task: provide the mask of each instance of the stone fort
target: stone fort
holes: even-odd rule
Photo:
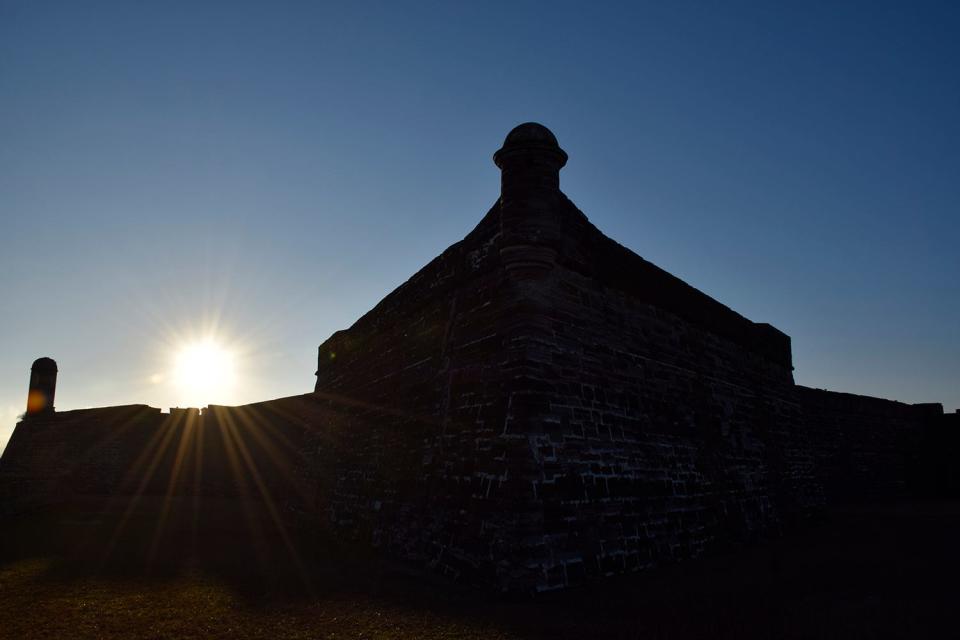
[[[162,412],[145,404],[55,412],[57,364],[50,358],[37,359],[31,371],[27,409],[0,460],[0,514],[12,514],[98,496],[180,495],[259,498],[281,507],[284,518],[317,523],[403,559],[488,588],[514,592],[546,591],[688,558],[773,536],[835,503],[958,490],[951,452],[957,451],[960,413],[945,413],[940,404],[915,405],[794,385],[790,337],[768,324],[752,322],[607,237],[559,190],[559,175],[568,158],[551,132],[537,123],[515,127],[492,158],[501,171],[501,193],[479,224],[353,324],[320,344],[314,392],[242,406]]]

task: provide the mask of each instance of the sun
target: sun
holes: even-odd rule
[[[207,339],[185,344],[177,350],[174,359],[172,377],[184,400],[191,406],[204,406],[211,403],[223,402],[227,400],[234,386],[236,377],[236,358],[232,352],[214,339]]]

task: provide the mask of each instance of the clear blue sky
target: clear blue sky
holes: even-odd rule
[[[755,321],[768,321],[792,336],[798,383],[915,402],[938,401],[960,408],[960,13],[957,3],[750,3],[505,3],[51,2],[0,2],[0,447],[23,409],[30,363],[40,355],[54,356],[60,366],[57,409],[141,402],[163,407],[182,402],[166,378],[177,346],[211,329],[239,355],[238,385],[222,401],[245,402],[311,390],[317,344],[356,318],[477,223],[498,195],[498,173],[490,158],[509,129],[522,121],[539,120],[554,131],[571,159],[561,175],[562,188],[606,234]]]

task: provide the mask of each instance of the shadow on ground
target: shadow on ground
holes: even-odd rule
[[[90,502],[51,512],[7,519],[0,526],[0,635],[7,637],[58,637],[529,638],[861,638],[957,635],[954,608],[959,595],[960,555],[955,552],[960,526],[960,502],[890,503],[834,510],[819,523],[785,537],[734,553],[616,579],[591,587],[522,600],[504,600],[383,559],[363,549],[339,543],[320,532],[293,532],[277,526],[278,517],[254,502],[182,498],[166,503],[155,497],[135,503]]]

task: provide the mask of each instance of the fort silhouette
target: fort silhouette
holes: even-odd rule
[[[493,158],[501,173],[501,194],[479,224],[353,324],[320,344],[314,392],[242,406],[170,411],[139,405],[54,412],[57,363],[46,357],[33,363],[27,411],[0,460],[0,512],[14,513],[92,496],[180,495],[256,497],[275,505],[284,518],[317,523],[451,576],[499,590],[537,593],[696,556],[774,535],[837,502],[957,490],[950,452],[957,450],[960,413],[945,414],[940,404],[915,405],[794,385],[790,337],[768,324],[754,323],[603,235],[559,189],[559,175],[568,158],[549,129],[528,122],[513,129]]]

